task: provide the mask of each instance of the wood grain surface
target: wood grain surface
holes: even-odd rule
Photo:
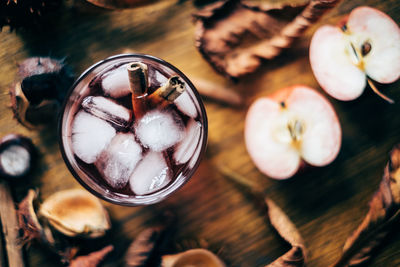
[[[343,141],[340,156],[330,165],[323,168],[311,168],[288,181],[277,181],[267,178],[257,170],[246,152],[243,135],[244,121],[248,105],[258,97],[269,94],[283,87],[303,83],[322,92],[311,71],[308,56],[308,48],[312,34],[322,24],[338,22],[343,16],[357,6],[368,5],[387,12],[396,22],[400,22],[400,2],[396,0],[381,1],[373,0],[343,1],[308,31],[292,48],[276,59],[265,63],[259,71],[234,84],[215,73],[194,47],[194,28],[191,15],[203,1],[166,1],[131,10],[84,12],[67,8],[44,30],[38,33],[9,33],[6,28],[0,34],[0,136],[10,133],[24,134],[32,138],[40,153],[39,164],[27,182],[17,182],[12,185],[16,201],[20,201],[29,188],[39,188],[42,199],[59,190],[79,186],[67,169],[60,154],[55,126],[40,130],[29,130],[14,121],[9,102],[8,89],[16,72],[16,63],[27,57],[40,55],[64,58],[79,73],[101,59],[126,51],[132,51],[150,54],[164,59],[177,67],[190,77],[201,78],[229,87],[241,93],[246,103],[243,108],[233,108],[205,99],[209,123],[209,138],[207,152],[195,176],[180,190],[164,202],[146,207],[129,208],[104,203],[111,214],[113,227],[109,234],[88,249],[95,249],[111,243],[116,247],[103,266],[120,266],[125,252],[132,239],[144,228],[161,222],[160,218],[165,211],[171,211],[177,215],[176,231],[169,240],[171,251],[198,246],[207,246],[219,255],[230,266],[263,266],[285,252],[289,248],[277,235],[265,219],[265,213],[256,208],[250,199],[222,176],[221,168],[243,176],[255,183],[286,212],[299,229],[305,240],[308,250],[308,266],[327,266],[337,259],[346,238],[358,225],[368,210],[367,204],[380,182],[390,149],[400,141],[400,82],[382,87],[382,91],[397,102],[393,105],[387,104],[368,89],[359,99],[349,102],[341,102],[328,97],[338,113],[343,132]],[[400,233],[393,233],[368,266],[400,266]],[[35,244],[25,251],[28,266],[62,266],[56,257],[41,246]]]

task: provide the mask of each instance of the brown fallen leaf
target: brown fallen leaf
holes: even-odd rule
[[[226,0],[214,3],[193,15],[196,21],[196,46],[207,61],[219,72],[232,78],[236,78],[255,71],[260,65],[263,59],[271,59],[280,54],[282,50],[290,47],[296,38],[300,37],[308,27],[318,20],[325,12],[335,6],[340,0],[311,0],[306,4],[258,4],[243,2],[239,0]]]
[[[146,266],[146,264],[149,260],[153,253],[157,244],[160,240],[165,228],[160,226],[158,227],[151,227],[146,229],[141,232],[131,244],[128,249],[125,256],[125,267],[137,267]]]
[[[272,200],[267,197],[265,197],[263,192],[257,189],[256,185],[252,183],[248,180],[226,168],[220,167],[219,170],[222,174],[240,188],[253,197],[257,205],[267,211],[268,219],[271,225],[277,232],[283,240],[284,239],[292,247],[289,251],[271,263],[264,267],[297,267],[304,266],[306,261],[306,251],[304,242],[299,232],[294,224],[282,210],[282,209],[275,204]]]
[[[18,205],[17,215],[20,231],[22,235],[21,238],[22,243],[28,246],[34,241],[36,241],[43,245],[51,251],[59,256],[62,263],[69,263],[80,250],[83,246],[81,242],[75,242],[71,239],[66,239],[64,234],[55,230],[55,228],[51,228],[45,217],[37,217],[38,201],[38,191],[30,189],[25,197]]]
[[[282,238],[292,246],[290,250],[270,264],[266,265],[266,267],[275,267],[304,266],[305,262],[305,251],[304,242],[301,236],[296,227],[290,220],[287,216],[271,199],[265,198],[265,202],[268,208],[268,217],[271,224]]]
[[[94,267],[98,266],[113,249],[113,245],[109,245],[98,251],[93,252],[87,255],[77,257],[71,261],[69,267]]]
[[[27,194],[25,198],[18,204],[17,216],[18,218],[19,226],[22,232],[22,239],[23,243],[29,243],[36,239],[41,241],[48,242],[47,235],[46,237],[45,232],[38,219],[36,213],[34,206],[34,203],[37,199],[38,194],[36,190],[30,189]]]
[[[359,226],[346,241],[344,246],[342,255],[331,267],[348,266],[355,266],[366,262],[371,258],[373,250],[378,247],[393,229],[394,223],[398,222],[400,217],[400,145],[398,145],[390,152],[390,159],[384,171],[383,179],[380,184],[379,190],[375,193],[369,205],[370,209],[363,221]]]

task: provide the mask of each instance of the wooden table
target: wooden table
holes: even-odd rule
[[[209,139],[207,153],[197,173],[181,190],[164,202],[148,207],[129,208],[104,203],[112,216],[113,228],[106,238],[99,241],[99,246],[110,243],[114,244],[115,249],[103,266],[114,266],[119,265],[129,243],[144,227],[158,223],[159,214],[168,209],[176,213],[178,230],[170,241],[177,247],[182,244],[207,242],[211,250],[218,253],[228,266],[263,266],[289,249],[265,220],[265,213],[255,207],[251,200],[222,176],[218,169],[224,168],[243,176],[259,185],[288,215],[298,227],[305,240],[309,253],[309,266],[327,266],[338,257],[347,236],[358,226],[368,209],[367,204],[380,182],[390,149],[400,140],[400,104],[389,105],[368,90],[357,101],[341,102],[328,97],[337,111],[343,130],[343,141],[341,151],[337,159],[328,167],[312,169],[288,181],[275,181],[264,176],[255,168],[246,151],[243,135],[244,120],[248,106],[256,97],[269,94],[283,87],[295,84],[304,84],[321,90],[313,75],[309,64],[308,49],[311,36],[318,26],[324,23],[334,23],[355,7],[367,4],[385,11],[396,21],[400,22],[400,3],[396,0],[384,1],[344,1],[329,13],[289,50],[277,59],[266,63],[262,69],[235,85],[215,73],[194,47],[194,28],[190,15],[197,9],[192,1],[167,1],[132,10],[108,12],[82,13],[68,9],[51,25],[49,30],[40,34],[10,33],[6,30],[0,33],[0,136],[10,133],[20,133],[31,137],[40,151],[40,163],[28,182],[22,182],[14,188],[16,200],[20,200],[29,188],[39,188],[42,199],[59,190],[79,186],[64,164],[58,146],[56,129],[52,128],[41,131],[28,130],[14,120],[9,105],[10,101],[7,92],[16,71],[16,63],[27,57],[38,55],[63,57],[80,73],[92,64],[106,57],[123,52],[127,49],[160,57],[176,66],[190,77],[200,77],[238,90],[246,101],[245,108],[233,108],[205,99],[209,122]],[[369,266],[400,266],[400,233],[394,233]],[[30,266],[60,266],[58,258],[39,245],[32,245],[25,254]],[[400,102],[400,81],[384,87],[383,92]]]

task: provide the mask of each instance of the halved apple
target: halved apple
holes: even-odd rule
[[[329,164],[336,158],[341,146],[341,129],[339,121],[333,108],[326,98],[311,88],[300,85],[279,90],[274,96],[260,98],[253,103],[247,113],[245,124],[245,141],[248,152],[254,163],[261,172],[274,179],[285,179],[291,177],[296,173],[303,162],[315,166],[323,166]]]
[[[363,93],[367,82],[376,93],[386,100],[392,103],[393,101],[378,91],[371,80],[381,83],[391,83],[397,80],[400,76],[400,29],[396,23],[386,14],[374,8],[364,6],[356,8],[351,12],[341,28],[333,26],[327,25],[320,27],[315,33],[311,40],[309,56],[310,56],[310,63],[314,74],[321,87],[334,98],[345,101],[356,99]]]

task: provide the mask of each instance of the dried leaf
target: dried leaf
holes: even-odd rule
[[[31,189],[28,192],[26,197],[19,203],[17,212],[19,225],[22,232],[22,242],[29,245],[31,241],[35,240],[44,245],[51,251],[58,255],[62,263],[69,263],[75,256],[84,245],[82,242],[77,243],[71,239],[65,238],[65,235],[60,232],[55,231],[53,232],[49,226],[49,221],[42,217],[38,219],[36,207],[35,203],[38,197],[38,192]],[[76,198],[78,202],[82,202],[80,198]]]
[[[30,189],[25,197],[18,205],[17,215],[18,219],[19,226],[22,232],[22,242],[29,245],[34,239],[46,245],[52,249],[56,247],[56,242],[53,235],[51,231],[46,225],[44,226],[40,223],[36,213],[36,207],[38,199],[38,191]],[[56,249],[53,250],[57,251]]]
[[[383,177],[379,189],[374,195],[369,205],[370,209],[363,221],[359,226],[346,241],[343,249],[343,253],[339,260],[331,266],[337,267],[342,266],[355,266],[366,262],[371,258],[373,250],[378,247],[393,229],[394,223],[399,221],[400,215],[400,145],[398,145],[390,152],[390,159],[385,169]]]
[[[271,59],[279,55],[282,50],[290,47],[295,39],[301,36],[307,28],[315,22],[328,10],[335,6],[339,0],[312,0],[307,4],[257,4],[245,3],[239,0],[225,0],[208,6],[194,15],[196,22],[196,46],[208,62],[219,72],[230,77],[238,77],[255,71],[260,65],[263,59]]]
[[[268,267],[279,267],[300,266],[304,266],[305,262],[305,251],[304,242],[301,236],[296,227],[290,220],[287,216],[271,199],[265,198],[265,201],[268,208],[268,216],[271,224],[283,239],[289,243],[292,247],[289,251],[280,257],[270,264],[266,265]]]
[[[253,197],[257,204],[267,211],[268,218],[271,225],[285,241],[293,247],[289,251],[265,267],[297,267],[305,265],[306,257],[306,251],[303,239],[296,227],[287,216],[273,201],[266,197],[264,195],[256,186],[248,180],[226,168],[219,168],[219,170],[222,174],[236,185]]]
[[[22,232],[22,239],[24,243],[30,243],[33,239],[42,240],[42,239],[46,240],[44,231],[36,215],[33,202],[37,199],[37,191],[30,189],[26,197],[19,203],[17,213],[19,225]]]
[[[148,228],[142,231],[131,244],[128,249],[126,253],[125,260],[125,267],[136,267],[145,266],[149,259],[153,253],[157,244],[160,240],[165,228],[160,226],[161,227],[154,227]]]
[[[109,253],[113,250],[113,245],[109,245],[98,251],[90,253],[90,254],[83,256],[79,256],[72,260],[69,266],[70,267],[95,267],[99,265]]]

